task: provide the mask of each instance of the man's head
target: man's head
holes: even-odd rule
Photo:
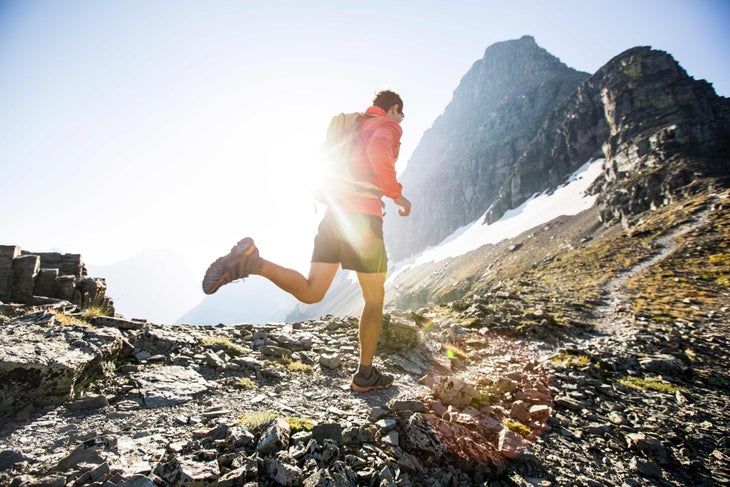
[[[399,114],[401,119],[404,117],[403,110],[403,102],[400,96],[395,92],[388,90],[378,92],[373,100],[373,105],[382,108],[387,113],[391,112]]]

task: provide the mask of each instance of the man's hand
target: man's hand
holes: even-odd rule
[[[411,203],[408,199],[402,196],[393,200],[395,204],[401,207],[398,211],[399,216],[409,216],[411,208]]]

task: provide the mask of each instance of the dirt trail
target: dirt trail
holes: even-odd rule
[[[624,325],[632,316],[624,289],[628,280],[668,257],[676,250],[679,245],[678,238],[696,229],[705,223],[710,210],[706,209],[694,218],[692,222],[658,238],[655,242],[655,253],[648,258],[641,261],[632,267],[621,272],[609,279],[604,285],[603,290],[607,300],[594,308],[595,319],[593,323],[597,331],[608,334],[614,334],[627,331]]]

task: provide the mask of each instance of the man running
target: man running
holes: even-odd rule
[[[382,326],[387,259],[383,236],[383,196],[390,198],[400,207],[398,213],[402,216],[410,215],[411,203],[402,193],[402,186],[396,179],[395,163],[398,155],[402,131],[400,124],[404,118],[402,98],[394,92],[388,90],[377,93],[372,104],[358,122],[358,134],[350,162],[351,173],[356,180],[349,190],[341,190],[327,197],[328,208],[316,235],[309,274],[307,278],[297,271],[283,267],[260,257],[258,248],[250,237],[246,237],[233,247],[230,253],[216,260],[208,269],[203,280],[203,289],[206,294],[212,294],[223,285],[252,274],[263,276],[307,305],[321,301],[331,284],[340,265],[356,272],[365,303],[359,323],[360,360],[358,369],[352,380],[351,389],[362,392],[389,387],[393,382],[393,377],[378,370],[372,365]],[[375,189],[362,192],[363,187]]]

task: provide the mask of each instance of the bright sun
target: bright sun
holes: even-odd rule
[[[320,108],[320,114],[306,107],[294,108],[288,107],[273,107],[264,115],[252,119],[243,117],[231,124],[230,132],[220,137],[221,144],[197,175],[188,179],[191,187],[186,192],[195,198],[182,198],[176,210],[169,212],[171,218],[179,218],[175,227],[193,229],[179,244],[194,247],[190,252],[201,259],[195,266],[204,269],[210,259],[227,252],[234,243],[245,236],[253,237],[265,258],[306,273],[309,268],[313,239],[319,222],[324,214],[324,206],[315,205],[312,189],[319,177],[321,148],[331,115]]]
[[[257,120],[256,140],[250,140],[251,144],[245,150],[246,160],[239,168],[242,180],[248,179],[247,173],[256,174],[257,185],[246,185],[247,200],[253,200],[257,210],[252,222],[260,233],[261,249],[266,244],[267,254],[281,263],[301,270],[308,269],[313,236],[319,220],[323,214],[323,209],[315,206],[312,189],[318,180],[321,166],[321,156],[320,147],[323,141],[328,116],[313,117],[312,112],[304,109],[294,111],[288,108],[281,111],[273,112],[264,120]],[[324,128],[316,121],[325,120]]]

